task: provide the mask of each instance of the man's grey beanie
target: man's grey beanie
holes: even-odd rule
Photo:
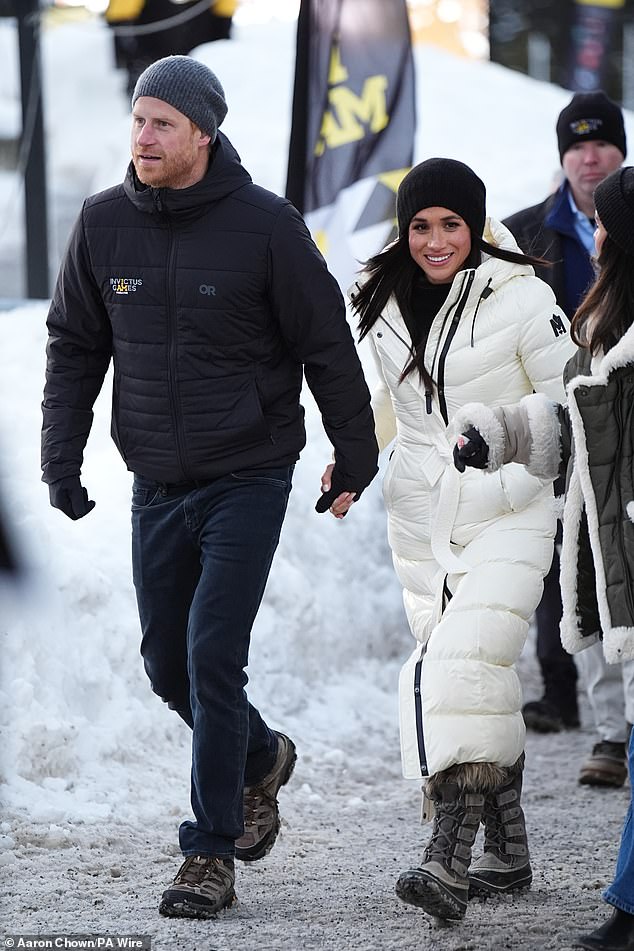
[[[172,55],[158,60],[145,69],[138,79],[132,97],[132,108],[139,97],[152,97],[164,101],[185,115],[214,141],[219,127],[224,119],[228,109],[223,88],[215,74],[204,64],[188,56],[180,55]]]

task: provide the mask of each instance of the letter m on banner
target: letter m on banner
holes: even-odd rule
[[[309,229],[342,288],[348,286],[361,263],[380,250],[393,234],[396,189],[412,164],[416,121],[414,66],[406,0],[301,0],[298,24],[294,95],[286,195],[304,215]]]

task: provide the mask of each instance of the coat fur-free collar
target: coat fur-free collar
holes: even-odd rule
[[[634,325],[631,325],[615,346],[606,354],[602,357],[596,368],[596,372],[591,375],[581,375],[571,378],[566,391],[571,392],[579,386],[605,385],[610,374],[616,369],[634,363]]]
[[[621,339],[599,362],[593,375],[578,375],[571,379],[567,387],[569,416],[573,434],[575,453],[573,472],[569,482],[564,512],[564,533],[561,558],[561,584],[563,607],[561,630],[562,645],[571,653],[576,653],[598,639],[599,633],[590,639],[581,635],[581,620],[577,613],[577,558],[580,541],[580,528],[582,512],[585,506],[596,577],[596,591],[603,638],[603,649],[607,662],[614,663],[634,659],[634,627],[613,627],[608,601],[605,568],[600,544],[598,507],[590,475],[584,423],[573,393],[583,387],[606,387],[611,374],[617,369],[634,364],[634,326],[631,326]]]

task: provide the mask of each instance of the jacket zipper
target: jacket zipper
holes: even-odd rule
[[[621,394],[623,389],[619,386],[618,398],[615,402],[615,413],[617,420],[619,435],[619,444],[616,450],[616,463],[612,483],[612,492],[614,492],[614,485],[621,486],[621,465],[623,434],[622,403]],[[621,493],[616,491],[619,507],[619,525],[618,538],[619,554],[622,565],[627,565],[628,561],[625,549],[623,526],[623,517]],[[631,586],[629,572],[624,570],[624,584],[629,616],[634,619],[634,597]]]
[[[476,306],[472,320],[470,340],[470,347],[474,348],[474,331],[476,318],[481,302],[489,297],[494,292],[490,285],[493,279],[489,278],[487,284],[481,293]]]
[[[175,438],[177,458],[183,475],[187,479],[187,466],[185,462],[185,452],[180,414],[178,408],[179,404],[178,393],[178,383],[176,370],[177,356],[177,336],[176,331],[177,309],[175,299],[174,281],[176,242],[172,228],[168,220],[167,224],[169,237],[168,254],[166,273],[167,325],[168,390],[171,414]]]
[[[438,360],[437,389],[439,402],[439,406],[445,425],[449,422],[444,391],[444,371],[446,359],[467,301],[470,290],[474,280],[475,275],[472,270],[468,275],[465,283],[463,281],[463,288]]]
[[[380,321],[381,319],[397,338],[400,341],[404,344],[412,358],[416,357],[415,356],[415,351],[411,343],[401,336],[398,332],[386,319],[381,313],[379,317]]]
[[[414,700],[416,731],[420,769],[423,777],[428,775],[428,771],[423,729],[423,717],[421,689],[422,665],[427,648],[427,644],[422,646],[420,657],[415,665],[414,676]]]
[[[422,776],[428,776],[428,770],[424,740],[423,721],[423,711],[421,691],[422,667],[427,648],[427,643],[422,647],[420,656],[415,666],[414,677],[414,701],[416,730],[419,762]],[[447,581],[448,576],[446,574],[443,583],[443,592],[442,613],[444,614],[445,608],[453,596],[448,586]]]

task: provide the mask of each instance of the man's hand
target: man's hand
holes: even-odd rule
[[[464,472],[467,466],[480,469],[485,469],[487,465],[489,456],[489,446],[475,427],[470,427],[466,432],[459,437],[453,450],[454,465],[458,471]]]
[[[321,478],[321,486],[322,494],[315,506],[316,512],[322,513],[328,510],[337,518],[343,518],[355,500],[356,492],[344,491],[339,484],[335,464],[331,463],[326,468]]]
[[[59,480],[49,485],[50,504],[61,511],[72,520],[76,520],[88,514],[95,506],[95,502],[88,499],[88,494],[86,489],[82,487],[79,476],[71,476]]]

